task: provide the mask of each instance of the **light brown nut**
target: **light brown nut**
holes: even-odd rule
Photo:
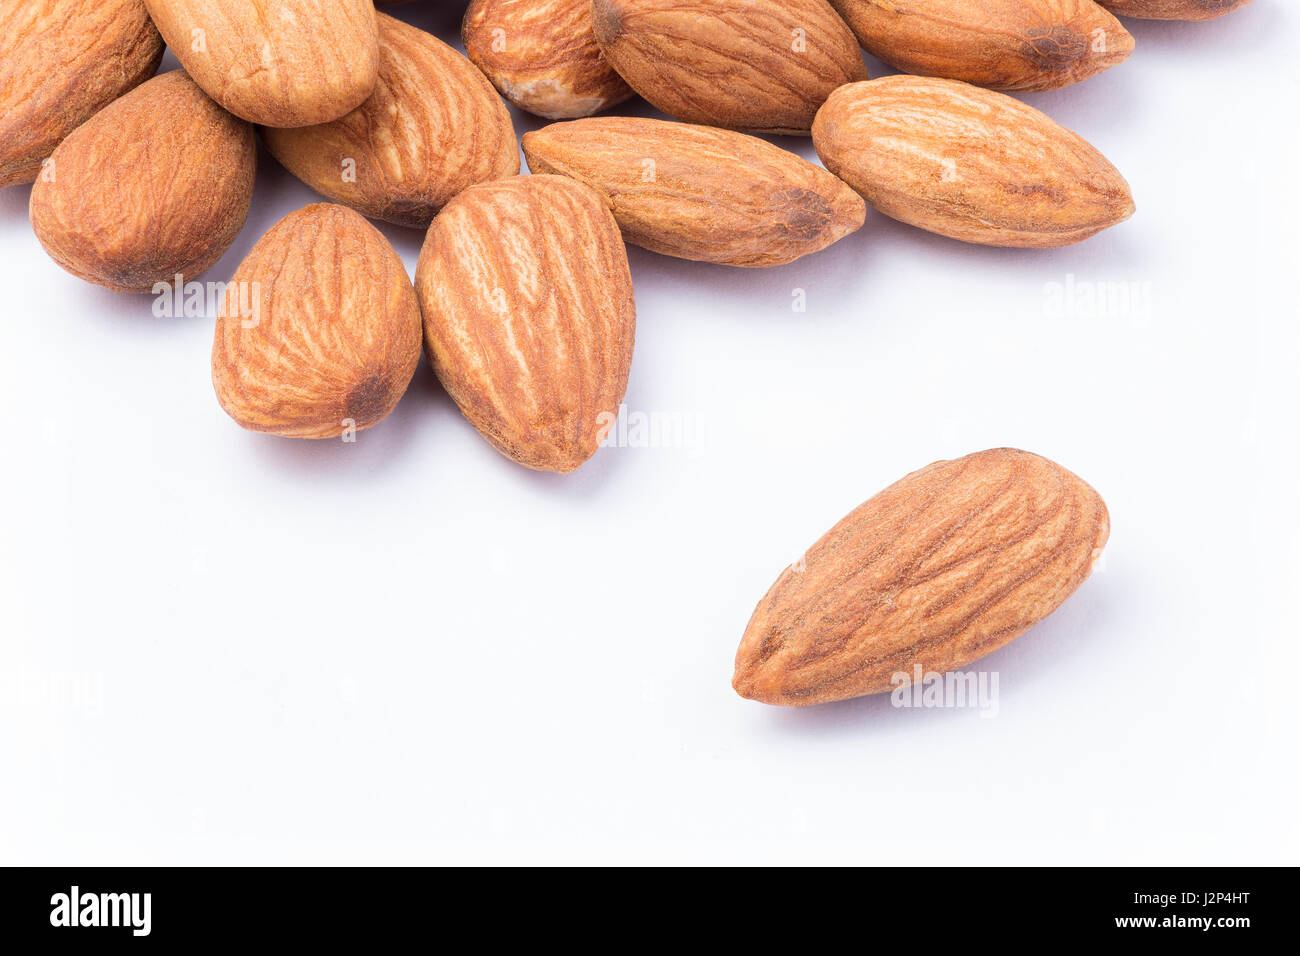
[[[461,33],[468,58],[483,71],[506,99],[525,111],[553,120],[588,116],[628,99],[634,93],[608,63],[596,42],[592,26],[591,0],[473,0],[467,9]]]
[[[291,437],[333,438],[371,427],[391,413],[411,381],[419,360],[421,341],[420,317],[414,290],[399,256],[378,230],[357,213],[342,206],[322,203],[300,208],[277,223],[254,245],[229,282],[219,313],[212,356],[213,383],[222,408],[245,429]]]
[[[614,219],[595,190],[563,177],[533,174],[472,186],[449,203],[431,225],[416,268],[416,287],[424,320],[426,351],[439,380],[469,421],[503,454],[530,468],[569,473],[590,458],[616,417],[626,389],[635,334],[635,308],[625,248]]]
[[[1097,0],[1100,4],[1119,16],[1144,19],[1195,21],[1209,20],[1225,15],[1247,4],[1251,0]]]
[[[470,185],[519,173],[519,151],[508,110],[489,82],[466,58],[430,34],[380,13],[380,76],[374,92],[360,107],[331,123],[294,129],[264,128],[263,135],[269,149],[288,170],[319,193],[371,217],[406,226],[426,227],[446,202]]]
[[[1080,478],[1043,457],[1012,449],[996,449],[930,465],[901,479],[851,512],[781,574],[756,609],[737,652],[733,685],[741,696],[771,704],[802,706],[885,692],[897,686],[896,675],[956,671],[1013,640],[1060,606],[1090,574],[1110,534],[1107,510],[1099,495]]]
[[[834,88],[868,76],[855,37],[826,0],[593,0],[594,33],[606,57],[629,85],[659,110],[686,122],[766,133],[807,134],[816,111]]]
[[[952,80],[897,75],[840,88],[824,104],[813,127],[814,146],[826,167],[856,189],[873,207],[897,220],[958,240],[996,246],[1047,248],[1077,243],[1132,216],[1134,207],[1128,184],[1109,161],[1087,142],[1038,111],[1006,95]]]
[[[1114,17],[1091,0],[829,0],[845,19],[868,52],[903,72],[956,79],[999,90],[1024,92],[1056,89],[1090,77],[1129,58],[1135,45],[1132,37]]]
[[[360,105],[374,89],[378,68],[377,17],[371,0],[144,0],[166,43],[200,87],[227,110],[255,124],[279,127],[307,126],[332,121]]]
[[[163,54],[163,42],[140,0],[0,0],[0,187],[35,181],[43,162],[72,130],[124,93],[154,75]]]
[[[217,106],[180,70],[156,76],[117,100],[75,130],[57,148],[30,195],[30,215],[35,234],[47,252],[61,267],[81,278],[120,292],[147,293],[158,283],[172,283],[177,274],[191,280],[217,262],[242,228],[251,202],[256,170],[256,147],[253,127]]]
[[[523,147],[532,172],[565,175],[591,186],[604,197],[628,242],[669,256],[736,266],[757,267],[784,264],[821,249],[861,227],[866,205],[850,187],[823,169],[761,139],[728,130],[660,120],[608,117],[561,122],[524,135]]]

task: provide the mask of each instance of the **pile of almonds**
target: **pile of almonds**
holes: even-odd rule
[[[898,221],[954,239],[993,246],[1048,248],[1080,242],[1133,215],[1127,182],[1093,145],[1007,93],[1059,89],[1124,62],[1135,46],[1117,16],[1204,21],[1250,2],[1246,0],[471,0],[464,14],[464,56],[429,33],[376,11],[373,0],[0,0],[0,187],[33,182],[29,217],[40,245],[70,274],[120,292],[157,294],[209,270],[232,244],[250,212],[260,137],[277,161],[327,200],[287,215],[255,244],[228,282],[216,320],[211,372],[219,404],[244,428],[285,436],[329,439],[375,425],[393,410],[416,372],[421,351],[466,418],[501,453],[530,468],[569,473],[591,457],[626,390],[635,334],[635,308],[625,243],[684,259],[744,267],[779,266],[822,249],[863,226],[867,204]],[[1011,640],[1058,607],[1089,574],[1108,536],[1107,510],[1095,490],[1057,464],[1020,450],[998,449],[928,466],[894,484],[849,514],[779,578],[755,611],[737,655],[734,687],[744,696],[775,704],[811,704],[888,691],[900,672],[957,670]],[[397,253],[368,218],[427,230],[413,285]],[[554,123],[521,138],[531,175],[520,175],[519,144],[504,100]],[[754,134],[810,135],[824,169]],[[638,95],[673,120],[593,116]],[[870,80],[862,48],[903,73]],[[155,76],[166,44],[184,69]]]

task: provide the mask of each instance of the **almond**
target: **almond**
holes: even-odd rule
[[[1097,0],[1100,4],[1120,16],[1144,19],[1197,21],[1213,19],[1233,11],[1245,5],[1251,0]]]
[[[372,0],[174,0],[144,0],[166,43],[200,87],[227,110],[251,122],[272,127],[306,126],[335,120],[360,105],[373,91],[379,70],[376,16]]]
[[[57,264],[78,277],[120,292],[145,293],[179,275],[192,279],[213,265],[231,244],[244,223],[251,203],[256,169],[256,147],[253,127],[217,106],[180,70],[156,76],[109,105],[73,132],[58,146],[30,195],[30,216],[37,238]]]
[[[1135,45],[1132,37],[1114,17],[1091,0],[830,0],[870,54],[905,72],[956,79],[999,90],[1027,92],[1056,89],[1087,78],[1129,58]]]
[[[767,133],[807,134],[817,110],[834,88],[868,76],[855,37],[826,0],[593,0],[594,33],[606,57],[629,85],[659,110],[687,122]]]
[[[519,150],[507,108],[483,74],[463,56],[433,36],[386,15],[379,14],[380,66],[375,92],[358,108],[329,124],[289,129],[265,128],[264,138],[271,152],[293,174],[321,194],[370,216],[400,225],[425,228],[446,202],[470,185],[519,173]]]
[[[462,37],[468,58],[483,71],[505,98],[525,111],[553,120],[588,116],[630,98],[634,93],[608,63],[596,42],[592,24],[591,0],[472,0],[463,20]]]
[[[473,186],[452,200],[432,223],[418,261],[416,285],[424,320],[426,352],[440,381],[466,417],[494,447],[517,462],[534,469],[569,473],[592,456],[625,394],[634,341],[635,309],[625,248],[612,215],[594,190],[564,177],[533,174]]]
[[[591,186],[604,197],[628,242],[667,255],[694,260],[749,267],[780,265],[817,251],[861,227],[866,205],[852,189],[827,171],[761,139],[728,130],[660,120],[610,117],[561,122],[524,135],[523,148],[532,172],[565,175]]]
[[[871,205],[892,218],[944,236],[985,245],[1046,248],[1079,242],[1130,217],[1135,209],[1127,182],[1094,147],[1040,112],[1008,96],[952,80],[906,76],[893,76],[846,86],[834,92],[818,114],[813,130],[814,145],[825,166],[856,189]]]
[[[894,675],[957,670],[1010,642],[1060,606],[1090,574],[1108,538],[1109,524],[1105,503],[1088,484],[1050,460],[1023,451],[996,449],[930,465],[901,479],[851,512],[779,576],[753,614],[738,650],[733,685],[742,696],[767,703],[801,706],[890,691],[898,682]]]
[[[222,408],[244,428],[290,437],[331,438],[367,428],[387,417],[407,388],[418,364],[421,341],[420,318],[414,290],[399,255],[373,226],[353,210],[334,204],[313,204],[290,214],[270,229],[252,248],[227,287],[218,318],[212,356],[213,383]]]
[[[0,187],[35,181],[42,163],[69,133],[109,103],[154,75],[163,54],[163,43],[141,0],[6,0],[0,4]]]

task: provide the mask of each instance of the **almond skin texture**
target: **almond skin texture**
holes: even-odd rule
[[[999,90],[1025,92],[1056,89],[1087,78],[1129,58],[1135,45],[1132,37],[1115,18],[1091,0],[831,0],[868,52],[903,72],[956,79]]]
[[[435,373],[468,420],[502,453],[529,468],[565,473],[581,466],[594,452],[613,421],[626,390],[635,332],[635,309],[625,248],[612,215],[594,190],[572,180],[547,174],[517,177],[471,187],[449,203],[430,228],[418,261],[416,287],[424,320],[426,350]]]
[[[996,449],[930,465],[901,479],[851,512],[807,551],[802,561],[784,571],[755,610],[738,650],[733,686],[741,696],[771,704],[802,706],[891,691],[895,674],[957,671],[1014,639],[1060,606],[1089,575],[1108,538],[1107,508],[1094,490],[1079,478],[1045,458],[1015,449]]]
[[[354,211],[335,204],[314,204],[287,215],[256,243],[234,274],[220,308],[212,356],[213,383],[222,408],[244,428],[289,437],[330,438],[372,426],[391,413],[412,379],[420,355],[421,325],[414,290],[399,256],[375,227]]]
[[[525,111],[550,119],[585,117],[628,99],[634,93],[608,63],[596,42],[592,25],[591,0],[472,0],[463,20],[462,37],[468,58],[483,71],[506,99]]]
[[[285,127],[314,125],[336,119],[360,105],[375,88],[379,63],[376,16],[372,0],[144,0],[166,43],[200,87],[228,111],[258,125]]]
[[[764,133],[806,135],[819,106],[836,87],[867,77],[856,38],[826,0],[593,0],[594,35],[608,60],[633,88],[659,110],[686,122]]]
[[[591,186],[604,197],[628,242],[659,253],[693,260],[748,267],[781,265],[819,250],[862,226],[866,205],[850,187],[818,166],[761,139],[728,130],[660,120],[610,117],[561,122],[524,135],[523,148],[532,172],[565,175]]]
[[[251,201],[256,170],[256,149],[254,128],[218,107],[180,70],[156,76],[102,110],[72,133],[58,147],[30,195],[30,220],[41,245],[60,266],[80,278],[120,292],[149,293],[157,282],[172,283],[177,274],[192,280],[219,260],[243,226]]]
[[[464,57],[432,35],[380,13],[380,75],[374,92],[359,108],[328,124],[292,129],[264,128],[264,139],[271,152],[292,173],[319,193],[371,217],[410,227],[427,227],[440,208],[460,191],[476,183],[518,174],[519,150],[507,108],[485,77]]]
[[[118,97],[154,75],[163,54],[163,42],[140,0],[0,0],[0,187],[35,181],[42,163],[71,131]]]
[[[1040,112],[1008,96],[952,80],[906,76],[893,76],[843,87],[833,93],[818,115],[812,132],[815,148],[828,169],[850,184],[876,209],[895,219],[935,233],[968,242],[997,246],[1047,248],[1076,243],[1128,218],[1135,211],[1128,184],[1104,156],[1084,140]]]
[[[1097,0],[1105,7],[1118,16],[1146,19],[1200,21],[1213,19],[1233,11],[1245,5],[1251,0]]]

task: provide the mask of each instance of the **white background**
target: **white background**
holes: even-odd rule
[[[1204,25],[1131,23],[1139,48],[1130,62],[1075,87],[1026,99],[1096,144],[1131,180],[1136,218],[1078,247],[1046,252],[987,249],[944,240],[870,214],[862,231],[790,267],[752,272],[630,252],[640,318],[628,410],[678,415],[693,427],[687,448],[607,448],[571,477],[532,473],[499,456],[462,418],[423,364],[396,413],[352,444],[281,439],[241,431],[218,407],[210,381],[211,318],[156,319],[150,297],[124,297],[69,277],[44,256],[27,223],[28,186],[0,191],[0,284],[6,291],[0,359],[0,768],[0,859],[15,863],[459,862],[1296,863],[1298,429],[1296,54],[1300,8],[1280,0],[1263,1]],[[729,687],[733,654],[752,608],[784,565],[850,509],[901,475],[932,461],[1004,444],[1039,451],[1078,473],[1107,499],[1114,529],[1103,567],[1058,613],[978,667],[999,672],[999,712],[899,710],[882,697],[793,711],[742,701]],[[267,227],[316,197],[263,153],[253,211],[238,241],[207,277],[224,280]],[[1052,283],[1136,283],[1129,307],[1054,309]],[[454,42],[457,14],[413,3],[399,15]],[[384,227],[413,272],[422,235]],[[807,312],[792,311],[794,289],[806,290]],[[515,113],[519,132],[542,124]],[[808,141],[782,142],[811,158]]]

